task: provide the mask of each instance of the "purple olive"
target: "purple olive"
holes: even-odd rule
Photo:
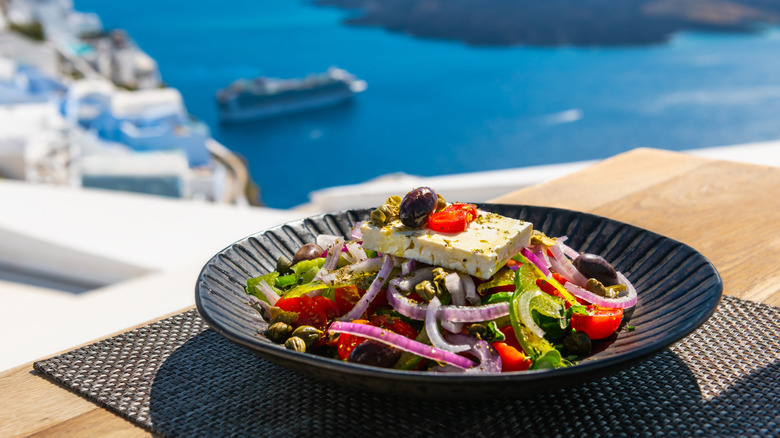
[[[428,217],[431,213],[435,211],[438,201],[436,193],[431,189],[427,187],[419,187],[406,194],[401,203],[399,209],[399,216],[402,223],[406,226],[412,228],[421,228],[427,223]]]
[[[385,344],[376,341],[368,340],[356,346],[349,356],[347,360],[349,362],[386,368],[390,368],[400,359],[401,351],[393,348]]]
[[[310,260],[320,258],[324,252],[322,248],[316,244],[312,243],[307,243],[299,248],[295,254],[291,262],[291,265],[294,265],[299,262],[305,260]]]
[[[600,282],[605,286],[611,286],[619,284],[619,282],[616,271],[612,265],[600,256],[593,254],[586,253],[578,256],[573,262],[578,271],[588,278],[594,278]]]

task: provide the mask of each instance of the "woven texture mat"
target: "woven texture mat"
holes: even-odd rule
[[[44,361],[34,363],[37,371],[154,433],[173,437],[220,436],[394,436],[425,437],[450,435],[476,437],[522,436],[725,436],[780,436],[780,309],[725,296],[713,317],[696,332],[652,358],[616,374],[572,388],[525,398],[454,403],[403,399],[361,392],[300,376],[260,358],[209,330],[195,309]]]

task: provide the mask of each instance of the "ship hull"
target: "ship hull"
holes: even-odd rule
[[[315,97],[308,97],[304,100],[280,102],[270,102],[255,107],[236,109],[222,108],[220,111],[221,121],[228,123],[236,123],[254,120],[260,120],[285,115],[330,107],[343,103],[351,99],[354,94],[350,91],[346,90],[342,93]]]

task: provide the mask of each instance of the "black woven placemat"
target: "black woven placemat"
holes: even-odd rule
[[[413,400],[366,393],[303,377],[260,358],[211,331],[194,310],[131,331],[34,364],[37,371],[154,433],[172,437],[221,436],[394,436],[427,437],[443,435],[478,437],[521,436],[780,436],[780,309],[725,296],[715,314],[704,326],[674,346],[620,373],[575,387],[526,398],[457,402]]]

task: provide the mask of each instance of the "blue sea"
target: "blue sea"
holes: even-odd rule
[[[216,139],[245,158],[266,206],[286,208],[306,202],[310,191],[330,186],[359,183],[383,174],[399,172],[429,176],[601,158],[642,146],[678,150],[780,139],[780,30],[771,30],[755,35],[683,33],[663,45],[611,48],[472,47],[456,41],[422,39],[377,28],[346,26],[342,21],[355,12],[287,0],[158,1],[108,2],[101,0],[75,0],[76,10],[98,13],[106,28],[124,27],[141,48],[157,60],[165,82],[181,91],[190,113],[207,123]],[[345,68],[367,82],[369,88],[347,104],[324,110],[240,125],[220,125],[214,99],[215,91],[238,78],[259,76],[296,77],[326,70],[330,65]]]

